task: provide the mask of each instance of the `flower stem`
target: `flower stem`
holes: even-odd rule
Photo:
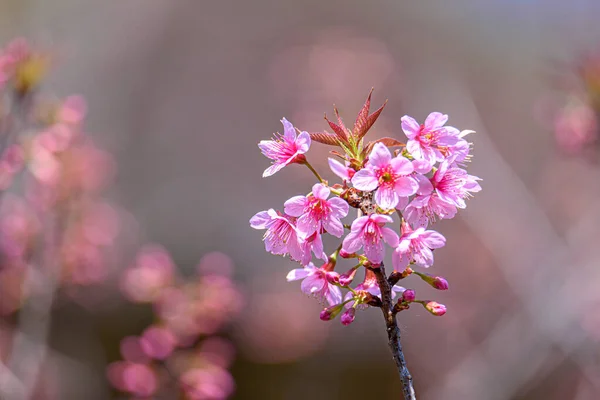
[[[322,184],[324,182],[322,178],[319,174],[307,160],[303,162],[311,171],[317,178]]]
[[[402,387],[404,400],[416,400],[416,395],[413,386],[413,379],[407,367],[402,348],[401,341],[401,333],[396,320],[396,316],[392,309],[394,305],[392,301],[391,291],[391,287],[387,279],[383,263],[378,267],[373,267],[372,270],[374,273],[381,291],[382,302],[383,304],[381,308],[386,324],[386,329],[388,336],[388,343],[398,370],[400,376]]]

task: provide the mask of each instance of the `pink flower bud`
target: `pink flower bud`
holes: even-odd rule
[[[448,290],[449,286],[447,280],[444,278],[440,276],[432,276],[424,273],[416,272],[417,275],[424,281],[436,289],[441,290]]]
[[[347,286],[351,284],[356,274],[357,268],[353,268],[339,277],[339,282],[341,286]]]
[[[324,309],[320,314],[320,319],[324,321],[329,321],[335,318],[341,312],[343,308],[343,304],[337,304],[339,305],[332,306]]]
[[[404,291],[402,295],[402,301],[405,302],[412,302],[415,300],[416,296],[416,295],[415,291],[411,289],[408,289]]]
[[[326,280],[331,284],[335,284],[339,283],[340,279],[340,275],[338,273],[334,272],[327,272],[326,275]]]
[[[448,290],[449,286],[447,280],[442,277],[438,276],[434,277],[432,284],[433,287],[439,290]]]
[[[349,253],[346,251],[342,249],[339,253],[339,256],[343,258],[352,258],[356,256],[356,253]]]
[[[355,308],[352,307],[345,311],[341,316],[341,323],[345,326],[349,325],[350,324],[354,321],[355,317]]]
[[[447,310],[445,305],[438,303],[434,301],[430,301],[425,304],[424,305],[427,310],[432,314],[436,316],[441,316],[445,314]]]

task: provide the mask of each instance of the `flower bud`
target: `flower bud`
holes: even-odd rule
[[[355,317],[355,308],[351,308],[347,309],[341,316],[341,323],[345,326],[349,325],[350,324],[354,321]]]
[[[416,272],[417,275],[424,281],[436,289],[441,290],[448,290],[449,286],[449,285],[446,279],[440,276],[432,276],[424,273]]]
[[[327,272],[326,275],[326,279],[328,282],[329,283],[334,285],[340,282],[340,276],[338,273],[331,271],[333,272]]]
[[[429,302],[423,303],[426,309],[432,314],[436,316],[441,316],[445,314],[447,310],[445,305],[438,303],[434,301],[427,301]]]
[[[347,272],[343,274],[339,277],[339,282],[341,286],[347,286],[352,283],[353,280],[356,274],[357,268],[353,268]]]
[[[343,308],[343,304],[340,304],[326,308],[320,312],[320,319],[324,321],[329,321],[335,318],[341,312]]]
[[[404,291],[402,295],[402,302],[406,302],[409,303],[414,301],[416,297],[416,295],[415,291],[411,289],[408,289]]]
[[[339,251],[339,256],[343,258],[352,258],[356,257],[356,253],[349,253],[345,251],[343,249]]]

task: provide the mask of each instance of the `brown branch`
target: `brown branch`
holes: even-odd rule
[[[388,336],[388,343],[399,373],[402,385],[404,400],[417,400],[413,386],[413,379],[407,367],[401,344],[401,333],[396,320],[396,315],[393,311],[394,305],[392,301],[391,290],[391,286],[387,279],[383,263],[378,267],[372,267],[370,268],[374,273],[381,291],[382,305],[381,309],[383,313],[386,324],[386,329]]]

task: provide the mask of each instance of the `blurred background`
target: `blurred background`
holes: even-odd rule
[[[112,156],[118,168],[106,197],[124,211],[121,224],[127,234],[113,254],[116,272],[131,266],[139,243],[159,243],[169,251],[182,276],[190,275],[204,254],[217,251],[228,256],[241,292],[240,312],[222,335],[232,340],[238,354],[230,370],[236,383],[235,399],[397,399],[401,388],[389,353],[383,321],[378,310],[361,311],[351,326],[319,321],[320,304],[302,294],[297,283],[286,283],[285,276],[296,264],[264,252],[261,232],[250,229],[248,219],[260,210],[279,207],[289,197],[306,192],[315,180],[306,169],[293,166],[266,180],[260,177],[268,163],[255,144],[282,129],[279,120],[284,116],[303,131],[325,130],[324,111],[331,115],[333,103],[351,123],[372,86],[374,106],[390,100],[370,135],[403,138],[399,120],[406,113],[422,121],[431,110],[448,113],[450,126],[476,130],[470,173],[483,178],[483,188],[458,217],[435,225],[448,239],[430,272],[444,275],[450,281],[450,291],[430,293],[450,309],[443,318],[434,318],[419,308],[399,314],[405,353],[420,399],[596,399],[600,397],[600,214],[600,170],[593,108],[576,82],[579,64],[586,54],[600,50],[600,3],[593,0],[387,1],[228,1],[113,0],[100,2],[69,0],[0,0],[0,42],[23,36],[39,47],[52,50],[53,66],[45,87],[59,97],[80,93],[89,104],[85,131]],[[57,301],[49,314],[47,359],[53,359],[51,380],[60,399],[99,399],[126,398],[109,388],[104,369],[119,358],[119,341],[127,335],[139,335],[153,320],[152,309],[125,301],[116,284],[107,284],[88,302]],[[310,159],[325,176],[334,178],[326,166],[327,147],[313,145]],[[564,115],[573,102],[592,109],[592,114]],[[4,335],[18,325],[13,314],[3,317]]]

